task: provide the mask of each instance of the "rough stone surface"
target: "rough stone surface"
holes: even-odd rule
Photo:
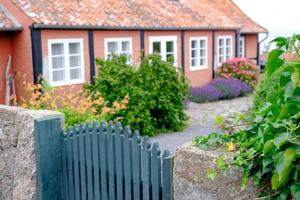
[[[36,189],[36,170],[35,147],[34,122],[35,119],[47,116],[55,116],[61,118],[62,124],[63,126],[64,118],[63,114],[51,111],[32,111],[14,107],[9,107],[0,105],[0,200],[33,200],[37,198]]]
[[[249,181],[247,189],[241,191],[242,172],[237,169],[230,169],[225,175],[219,172],[214,180],[210,180],[207,176],[207,169],[214,167],[214,160],[221,155],[223,155],[223,153],[219,151],[205,151],[198,148],[191,143],[187,143],[177,149],[174,162],[174,199],[177,200],[247,200],[256,199],[259,193],[258,189],[254,186],[252,181]],[[226,159],[230,160],[231,156],[229,154]]]
[[[215,121],[216,116],[222,116],[226,119],[229,119],[235,113],[246,113],[251,108],[252,104],[252,96],[238,98],[231,100],[226,100],[202,104],[190,102],[187,107],[186,112],[189,118],[188,124],[186,129],[180,132],[166,133],[159,134],[158,136],[151,138],[151,142],[158,142],[161,149],[163,150],[168,149],[173,155],[175,152],[177,147],[193,140],[195,136],[204,135],[211,133],[215,131],[221,131],[213,126]]]

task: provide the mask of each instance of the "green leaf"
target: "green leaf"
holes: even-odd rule
[[[224,156],[220,156],[222,157],[217,158],[215,162],[218,169],[222,171],[226,171],[228,167],[226,163],[225,164],[225,160]]]
[[[291,185],[290,189],[294,198],[297,200],[300,200],[300,183],[299,182],[297,183],[293,183],[295,184]]]
[[[242,178],[241,189],[242,190],[246,189],[247,188],[248,180],[248,173],[244,173]]]
[[[276,147],[274,144],[274,140],[270,140],[268,141],[264,144],[264,146],[263,151],[265,156],[266,156],[273,152],[273,151]]]
[[[215,169],[211,168],[209,170],[208,168],[207,174],[209,179],[214,180],[215,176],[216,178],[217,172]]]
[[[216,116],[214,125],[216,126],[220,126],[224,125],[224,117],[220,116]]]
[[[278,37],[276,38],[269,43],[271,43],[275,42],[277,47],[282,47],[286,45],[287,43],[287,39],[284,37]]]
[[[280,152],[277,159],[275,161],[275,173],[273,174],[272,181],[272,188],[275,189],[276,189],[286,182],[289,178],[289,175],[292,168],[292,163],[294,160],[296,156],[296,150],[293,148],[289,148],[284,151],[285,152]],[[273,184],[274,181],[274,186]]]
[[[300,86],[300,71],[294,71],[292,74],[291,78],[293,85],[294,88],[297,88],[295,87]]]
[[[282,132],[284,133],[281,133],[277,136],[275,137],[274,142],[275,146],[278,148],[282,147],[288,140],[290,136],[291,135],[287,132]]]
[[[283,53],[284,51],[280,49],[275,49],[271,51],[268,56],[268,60],[266,66],[267,74],[269,78],[280,66],[284,64],[284,61],[280,58],[279,58]]]

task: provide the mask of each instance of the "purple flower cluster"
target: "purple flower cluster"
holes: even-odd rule
[[[231,99],[236,97],[243,96],[252,92],[252,88],[246,84],[241,81],[236,79],[224,78],[219,78],[212,81],[208,84],[202,87],[192,88],[191,95],[192,93],[192,101],[199,102],[207,102],[219,100],[224,99]]]

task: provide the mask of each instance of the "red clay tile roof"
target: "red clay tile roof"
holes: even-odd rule
[[[0,30],[16,30],[21,28],[21,26],[15,19],[2,5],[1,3],[0,5]]]
[[[137,28],[174,28],[183,29],[187,28],[192,29],[240,29],[251,32],[265,32],[266,30],[253,22],[232,3],[231,0],[224,0],[231,2],[225,4],[223,0],[79,0],[14,0],[12,1],[19,7],[38,24],[53,25],[80,26],[124,27]],[[188,4],[188,1],[200,3],[194,7]],[[216,7],[217,1],[223,1]],[[229,8],[229,12],[224,12],[225,9]],[[228,6],[223,8],[223,5]],[[233,13],[230,12],[232,9]]]

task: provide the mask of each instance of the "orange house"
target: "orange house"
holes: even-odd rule
[[[96,73],[95,57],[108,58],[113,54],[123,54],[129,56],[133,64],[138,64],[142,51],[146,54],[158,52],[164,60],[174,57],[174,67],[181,68],[193,87],[200,86],[208,82],[213,78],[214,68],[232,57],[245,57],[258,61],[259,49],[259,33],[267,33],[267,30],[250,19],[230,0],[101,0],[72,0],[68,1],[54,0],[0,0],[0,103],[4,103],[5,85],[5,67],[10,54],[12,58],[12,72],[19,72],[26,75],[26,81],[36,83],[41,73],[53,87],[68,87],[72,85],[80,86],[84,83],[92,80]],[[23,96],[22,80],[16,76],[15,80],[17,96]]]

